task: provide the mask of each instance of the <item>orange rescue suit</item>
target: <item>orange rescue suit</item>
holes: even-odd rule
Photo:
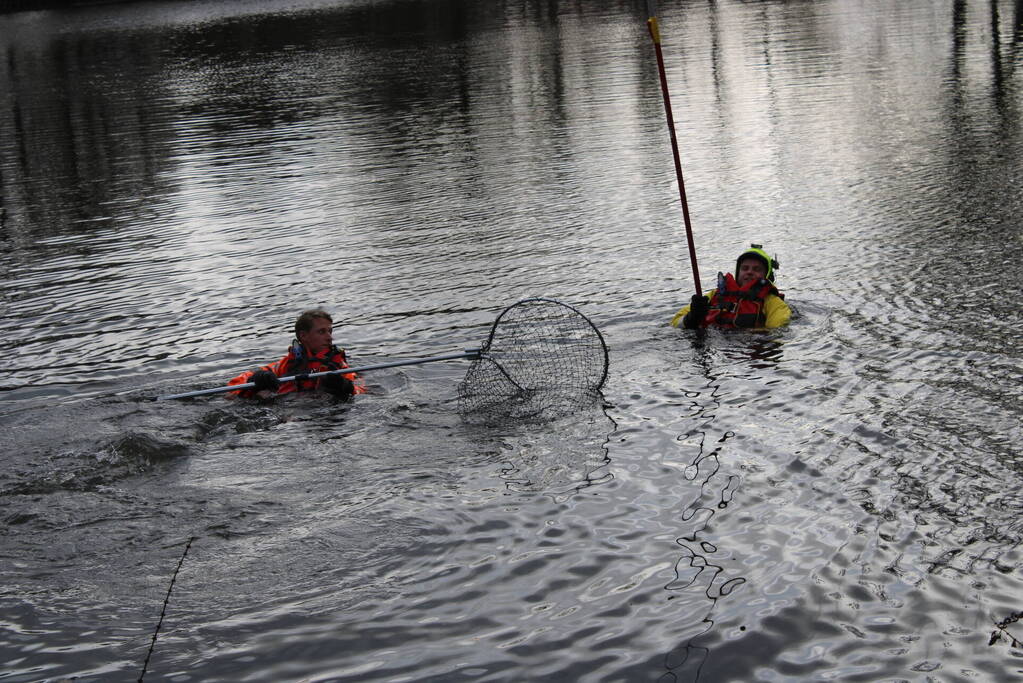
[[[275,362],[258,368],[274,373],[277,377],[300,376],[295,380],[281,383],[277,393],[282,394],[316,389],[320,378],[302,378],[306,374],[348,368],[347,358],[343,349],[333,346],[315,355],[308,354],[303,346],[296,342],[289,350],[286,356]],[[230,380],[228,386],[250,382],[254,371],[247,371]],[[342,375],[353,382],[355,394],[365,393],[366,389],[354,373]],[[256,393],[252,387],[232,392],[243,397],[252,397]]]

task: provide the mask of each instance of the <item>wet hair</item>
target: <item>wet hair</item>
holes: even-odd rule
[[[326,311],[318,309],[312,309],[302,312],[296,321],[295,326],[295,331],[296,337],[302,332],[307,332],[311,330],[316,319],[324,319],[332,323],[333,321],[331,315]]]

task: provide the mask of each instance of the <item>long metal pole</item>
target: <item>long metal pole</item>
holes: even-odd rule
[[[335,374],[342,374],[357,373],[380,369],[456,359],[477,358],[481,355],[481,350],[467,350],[462,352],[421,358],[394,361],[358,367],[310,373],[301,376],[297,375],[287,376],[278,378],[280,382],[292,381],[296,379],[312,378]],[[254,382],[244,383],[157,397],[155,401],[160,401],[216,394],[251,388],[255,386]]]
[[[649,17],[647,21],[650,34],[653,41],[657,60],[661,87],[667,121],[671,142],[687,239],[691,262],[696,294],[702,296],[700,280],[695,250],[692,228],[684,183],[680,157],[671,106],[661,45],[659,26],[656,16],[656,4],[655,0],[648,0],[648,11]]]

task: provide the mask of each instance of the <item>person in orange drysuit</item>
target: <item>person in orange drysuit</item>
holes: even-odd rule
[[[232,394],[250,398],[266,398],[276,395],[302,391],[317,390],[325,392],[345,401],[354,394],[365,393],[365,388],[354,373],[339,373],[310,378],[304,376],[312,373],[349,368],[345,351],[332,343],[333,323],[330,313],[317,309],[303,312],[296,321],[294,330],[296,337],[285,356],[279,360],[252,371],[245,372],[230,380],[227,385],[255,382],[255,387],[238,390]],[[280,382],[279,377],[296,376],[295,380]]]

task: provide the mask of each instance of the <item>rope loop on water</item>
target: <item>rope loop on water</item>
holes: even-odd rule
[[[172,591],[177,577],[182,567],[184,561],[193,542],[197,537],[193,536],[188,539],[183,552],[173,573],[170,582],[163,604],[159,618],[153,634],[151,643],[140,674],[138,680],[141,683],[146,673],[158,636],[160,630],[165,617]]]

